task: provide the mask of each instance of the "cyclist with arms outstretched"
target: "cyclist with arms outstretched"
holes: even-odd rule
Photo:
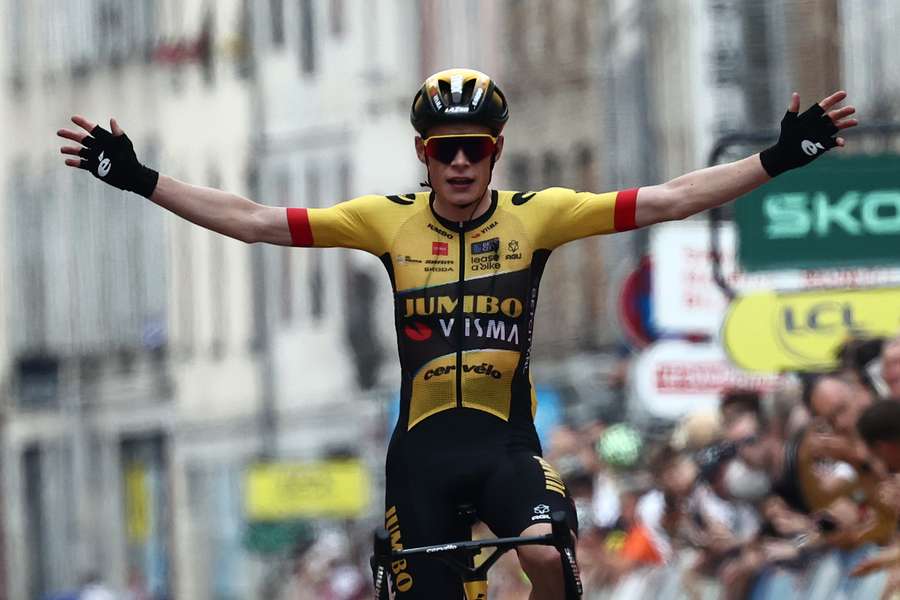
[[[454,508],[463,503],[474,504],[478,516],[499,536],[540,535],[550,533],[550,512],[566,511],[572,531],[578,532],[575,510],[564,483],[553,467],[543,459],[533,420],[537,404],[530,374],[530,351],[539,281],[550,252],[559,245],[586,236],[618,232],[685,217],[727,203],[782,172],[803,165],[843,142],[837,131],[856,125],[852,107],[834,108],[847,94],[838,91],[799,115],[799,96],[794,93],[777,143],[763,152],[737,161],[692,172],[662,184],[608,193],[579,192],[559,187],[525,193],[490,189],[491,174],[504,149],[502,131],[509,113],[504,94],[486,74],[466,69],[451,69],[428,77],[414,99],[411,112],[417,158],[425,165],[431,191],[387,196],[369,194],[323,209],[274,208],[222,191],[183,183],[140,164],[127,137],[113,118],[108,131],[81,116],[71,119],[84,131],[60,130],[59,135],[79,144],[61,148],[67,165],[88,170],[98,178],[121,189],[133,191],[195,224],[248,243],[263,242],[287,246],[357,248],[381,258],[392,284],[402,381],[400,415],[389,447],[386,465],[385,525],[395,549],[436,544],[465,538]],[[408,560],[390,565],[398,598],[461,598],[463,589],[456,575],[439,562]],[[532,599],[562,598],[563,576],[557,549],[545,546],[518,547],[519,561],[532,583]]]

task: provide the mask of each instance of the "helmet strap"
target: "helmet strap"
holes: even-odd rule
[[[420,182],[420,187],[426,187],[433,190],[433,187],[430,180],[430,175],[428,171],[428,158],[426,155],[425,159],[426,171],[426,177],[424,182]]]

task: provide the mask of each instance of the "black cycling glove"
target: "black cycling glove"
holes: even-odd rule
[[[80,168],[88,170],[97,178],[117,188],[137,193],[147,198],[151,196],[157,184],[159,173],[143,165],[138,161],[131,141],[125,134],[114,136],[98,124],[82,142],[83,147],[78,154],[82,157]]]
[[[787,112],[781,122],[781,132],[777,143],[760,153],[761,165],[770,176],[774,177],[788,170],[806,165],[837,145],[835,138],[838,129],[819,104],[815,104],[802,113]]]

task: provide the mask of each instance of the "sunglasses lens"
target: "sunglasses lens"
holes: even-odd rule
[[[445,164],[450,164],[453,160],[459,148],[455,138],[438,138],[429,140],[429,142],[426,146],[426,155]]]
[[[433,138],[428,141],[425,150],[426,155],[445,164],[450,164],[461,149],[470,162],[477,163],[492,153],[494,149],[494,141],[488,136],[476,136],[474,137],[457,137]]]
[[[464,138],[461,144],[462,150],[471,162],[476,163],[482,160],[493,152],[494,144],[492,140],[488,137],[481,137],[479,138]]]

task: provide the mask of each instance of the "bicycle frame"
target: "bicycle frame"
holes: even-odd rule
[[[374,552],[370,562],[373,572],[376,600],[388,600],[387,579],[391,562],[414,556],[427,556],[440,560],[461,577],[467,600],[487,600],[487,572],[506,551],[520,546],[531,545],[546,545],[556,547],[560,553],[566,592],[565,600],[579,600],[583,592],[574,552],[574,541],[566,523],[565,512],[554,512],[551,516],[552,533],[539,536],[526,536],[480,540],[471,540],[397,550],[391,549],[389,534],[385,529],[375,531]],[[495,548],[494,552],[478,566],[474,566],[474,557],[484,548]]]

